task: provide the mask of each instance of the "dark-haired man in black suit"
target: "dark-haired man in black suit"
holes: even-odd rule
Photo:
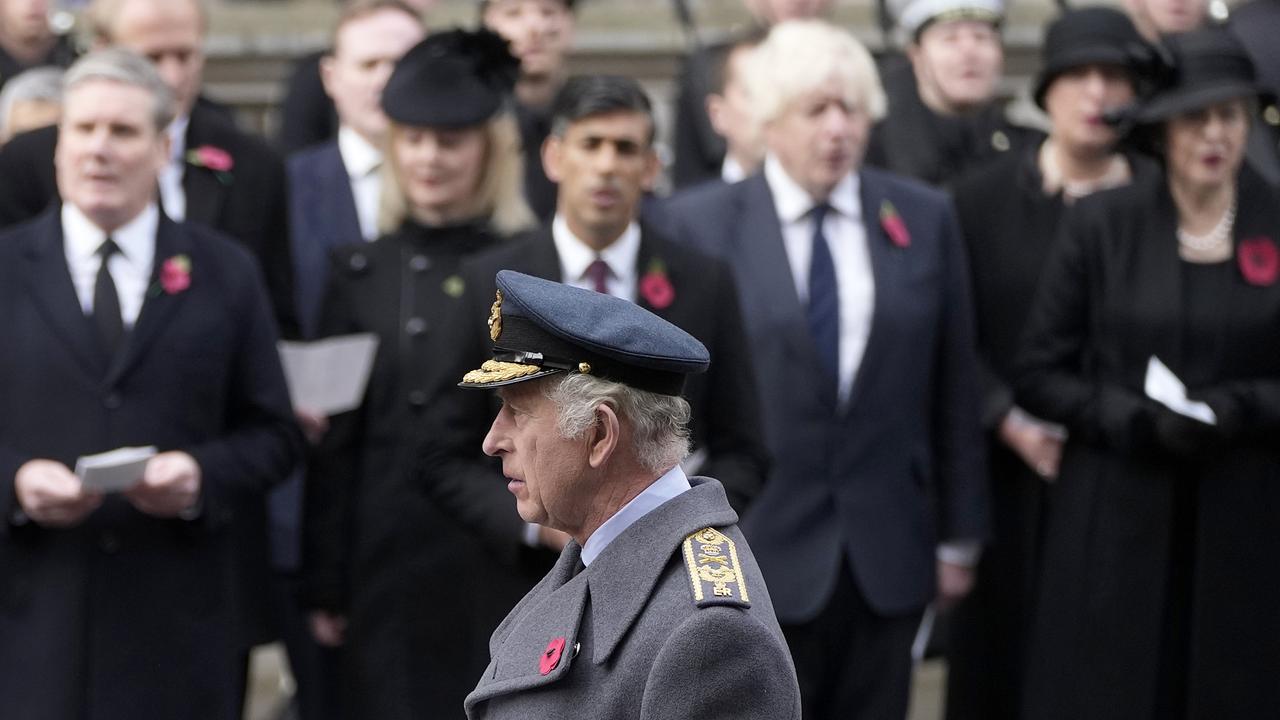
[[[509,269],[629,299],[698,338],[712,354],[710,371],[690,378],[683,392],[692,409],[693,456],[686,463],[690,470],[720,478],[732,507],[741,513],[759,492],[767,469],[751,365],[733,278],[726,264],[671,242],[638,220],[641,199],[656,177],[659,165],[653,146],[654,124],[649,100],[634,79],[609,76],[570,77],[553,102],[551,115],[552,133],[542,148],[547,175],[558,184],[557,211],[550,227],[521,242],[481,255],[469,264],[466,282],[471,312],[459,314],[466,322],[481,318],[494,296],[493,278],[498,270]],[[519,527],[502,484],[463,480],[465,473],[435,472],[433,485],[446,491],[496,492],[496,502],[464,502],[463,513],[490,507],[499,518],[491,526]],[[463,392],[454,394],[471,410],[466,421],[456,423],[468,433],[452,449],[474,460],[492,415],[483,397]],[[490,355],[492,344],[483,323],[468,322],[462,333],[461,364],[473,366]],[[529,526],[526,540],[535,544],[539,528]]]
[[[0,236],[0,324],[19,341],[0,345],[0,635],[0,690],[6,717],[108,720],[147,717],[229,720],[240,717],[243,698],[245,596],[240,576],[241,510],[261,506],[265,489],[284,478],[300,456],[301,436],[293,420],[261,272],[251,256],[220,233],[167,218],[156,201],[156,176],[167,161],[171,94],[149,62],[131,53],[113,48],[87,56],[70,68],[55,165],[63,203]],[[159,451],[120,494],[88,488],[72,470],[78,457],[128,446],[155,446]]]

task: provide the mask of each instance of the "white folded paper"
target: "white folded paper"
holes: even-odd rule
[[[145,467],[150,458],[157,454],[157,448],[153,446],[146,447],[125,447],[103,453],[77,458],[75,473],[80,479],[85,488],[105,492],[113,492],[125,490],[135,484],[142,478]]]
[[[1144,386],[1145,392],[1148,397],[1164,405],[1175,412],[1209,425],[1216,425],[1216,413],[1204,402],[1188,400],[1184,383],[1154,355],[1149,360]]]
[[[372,332],[334,337],[312,342],[281,341],[278,347],[292,403],[295,408],[330,415],[355,409],[361,404],[371,371],[379,340]]]

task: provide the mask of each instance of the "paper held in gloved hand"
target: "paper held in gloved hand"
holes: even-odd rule
[[[1216,414],[1205,402],[1188,400],[1185,385],[1173,372],[1153,355],[1149,360],[1144,386],[1145,393],[1150,398],[1164,405],[1174,412],[1209,425],[1216,425],[1217,421]]]
[[[75,467],[75,473],[80,479],[85,488],[103,492],[113,492],[122,491],[134,485],[142,478],[147,462],[157,454],[157,448],[153,446],[146,447],[125,447],[103,453],[78,458]]]

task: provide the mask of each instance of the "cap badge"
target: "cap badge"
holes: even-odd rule
[[[502,291],[497,289],[495,302],[492,304],[490,316],[487,321],[489,329],[491,340],[495,342],[499,339],[502,331],[502,319],[501,315],[502,297]]]

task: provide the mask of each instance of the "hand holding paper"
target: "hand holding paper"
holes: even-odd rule
[[[23,511],[30,520],[42,526],[62,528],[76,526],[101,504],[103,497],[100,493],[86,488],[72,471],[61,463],[44,459],[30,460],[20,467],[14,478],[15,495]]]
[[[201,471],[194,458],[184,452],[172,451],[156,455],[147,462],[141,481],[124,492],[125,496],[139,511],[157,517],[175,517],[182,516],[193,508],[199,500],[201,484]]]

